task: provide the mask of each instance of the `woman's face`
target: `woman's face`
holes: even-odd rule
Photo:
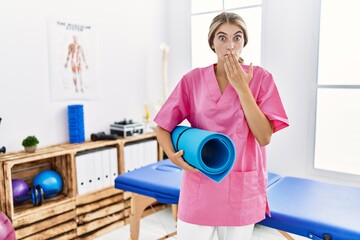
[[[238,57],[239,57],[244,46],[244,34],[240,27],[234,24],[226,23],[224,23],[219,27],[215,33],[212,47],[215,51],[217,55],[218,59],[218,62],[222,61],[223,63],[225,60],[225,56],[230,53],[230,50],[233,50],[237,56]]]

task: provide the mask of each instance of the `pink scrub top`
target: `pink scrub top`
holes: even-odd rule
[[[234,166],[230,172],[221,182],[217,183],[199,172],[184,172],[180,192],[178,218],[185,222],[201,225],[214,226],[239,226],[257,223],[265,218],[265,214],[269,212],[266,193],[267,183],[267,175],[265,147],[260,146],[252,134],[247,124],[241,104],[241,100],[232,86],[229,83],[223,93],[219,89],[214,70],[215,64],[207,67],[195,69],[184,75],[156,116],[154,120],[159,126],[170,132],[186,118],[192,127],[226,134],[232,139],[236,148],[236,158]],[[271,74],[263,68],[255,66],[252,79],[249,85],[252,93],[260,109],[272,123],[275,132],[288,126],[288,119],[282,104],[278,91]],[[243,65],[244,70],[248,72],[248,66]]]

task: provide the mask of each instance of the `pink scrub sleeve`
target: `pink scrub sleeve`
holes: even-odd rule
[[[280,97],[279,93],[272,76],[269,72],[265,71],[265,75],[262,82],[261,87],[257,101],[258,105],[261,110],[272,123],[274,129],[273,130],[274,133],[290,125]]]
[[[184,77],[178,84],[173,91],[155,117],[154,120],[159,126],[170,132],[188,116],[190,112],[189,99],[189,93],[187,84]]]

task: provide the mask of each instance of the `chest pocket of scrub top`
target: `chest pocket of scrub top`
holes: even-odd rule
[[[201,182],[201,173],[197,172],[190,172],[184,171],[182,186],[181,190],[182,192],[181,196],[184,204],[190,205],[194,203],[195,203],[198,198],[199,190]]]
[[[244,112],[243,112],[242,108],[241,108],[237,110],[236,115],[237,128],[236,129],[236,135],[240,138],[247,138],[249,133],[249,128],[245,118]]]
[[[258,183],[258,174],[256,170],[254,171],[244,172],[234,171],[230,173],[229,199],[229,203],[231,207],[238,209],[242,209],[255,208],[255,204],[257,203],[256,199],[257,199],[259,194]]]

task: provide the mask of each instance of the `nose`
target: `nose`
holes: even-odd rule
[[[228,50],[234,49],[234,45],[233,41],[229,41],[227,47]]]

